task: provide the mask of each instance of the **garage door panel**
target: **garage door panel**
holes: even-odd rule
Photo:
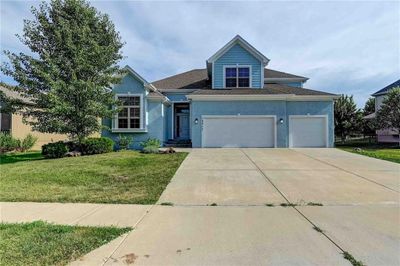
[[[273,117],[253,117],[249,116],[245,117],[231,117],[228,116],[224,117],[211,117],[203,118],[203,147],[274,147],[275,141],[275,121]]]
[[[326,135],[327,131],[326,126],[326,117],[316,116],[308,116],[304,117],[290,117],[289,122],[289,129],[290,147],[327,147],[327,139]]]

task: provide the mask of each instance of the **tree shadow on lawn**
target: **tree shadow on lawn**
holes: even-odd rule
[[[41,153],[42,152],[25,152],[23,153],[11,153],[1,154],[0,157],[0,165],[7,164],[15,163],[19,162],[28,161],[40,160],[45,159]]]

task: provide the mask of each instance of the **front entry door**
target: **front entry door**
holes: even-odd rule
[[[177,114],[178,122],[178,136],[176,136],[180,139],[188,139],[190,138],[189,133],[189,114],[180,113],[182,114]]]

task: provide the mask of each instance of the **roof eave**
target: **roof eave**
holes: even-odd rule
[[[383,92],[376,92],[373,94],[370,95],[376,97],[377,96],[386,95],[387,93],[387,91]]]
[[[305,82],[310,78],[301,77],[303,78],[298,77],[300,78],[264,78],[264,82],[276,82],[274,81],[279,82]]]
[[[221,101],[244,100],[260,101],[269,100],[276,100],[297,101],[331,101],[336,99],[340,97],[339,95],[306,95],[284,94],[253,94],[231,95],[213,95],[209,94],[209,95],[190,94],[186,97],[191,100],[217,101]]]

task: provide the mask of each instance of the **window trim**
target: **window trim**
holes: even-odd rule
[[[139,119],[140,127],[138,128],[119,128],[118,125],[118,113],[115,114],[112,123],[112,131],[115,132],[142,132],[146,131],[146,129],[144,123],[144,109],[145,107],[143,94],[138,93],[134,94],[130,93],[117,93],[116,95],[115,93],[115,98],[117,101],[119,97],[139,97],[140,99],[140,107],[139,105],[140,110],[140,114]],[[128,111],[128,126],[130,125],[129,112],[129,108]],[[131,106],[126,106],[129,107]]]
[[[235,65],[223,65],[223,87],[224,89],[235,88],[246,88],[244,87],[239,87],[239,85],[238,78],[239,80],[238,74],[239,76],[238,68],[249,68],[249,88],[253,88],[252,83],[252,66],[250,65],[243,65],[237,64]],[[236,76],[237,82],[236,87],[231,87],[227,88],[226,85],[226,68],[236,68],[237,70],[237,78]]]

